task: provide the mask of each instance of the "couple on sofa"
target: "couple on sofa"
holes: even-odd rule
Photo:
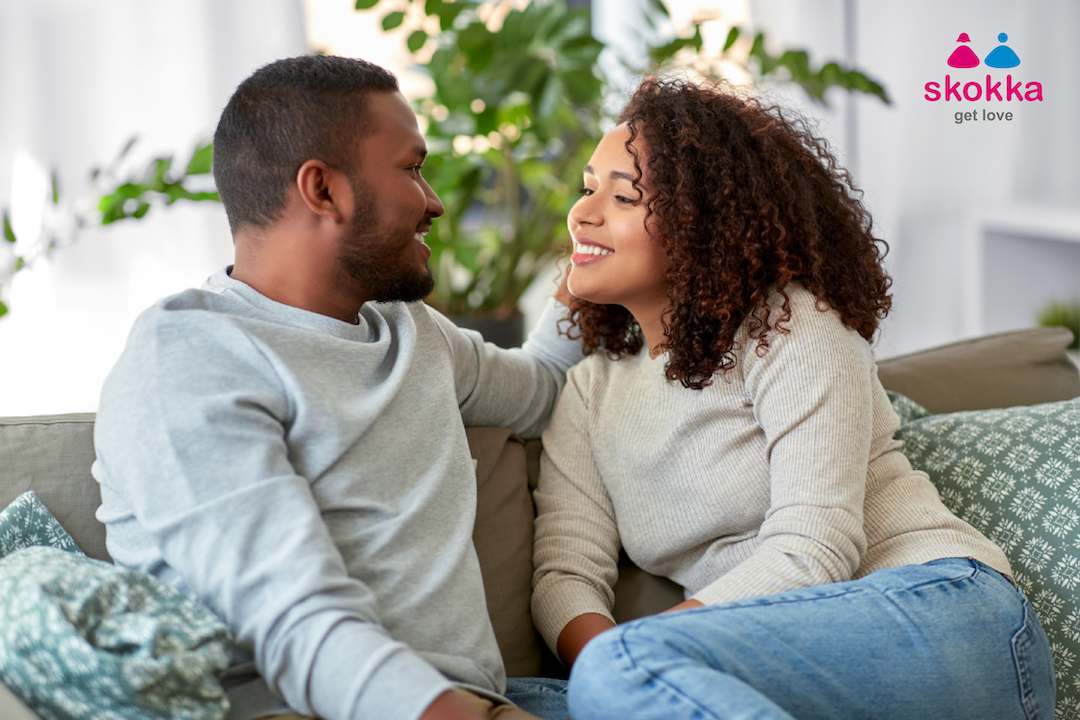
[[[215,133],[214,174],[237,246],[235,265],[144,312],[103,392],[95,433],[102,519],[114,561],[152,574],[194,596],[227,621],[236,638],[235,659],[226,680],[235,718],[552,718],[1037,718],[1053,717],[1053,669],[1045,636],[999,548],[945,509],[925,474],[913,471],[892,437],[899,423],[877,378],[869,341],[891,304],[878,241],[848,179],[820,141],[778,112],[719,85],[646,79],[584,169],[582,195],[567,219],[574,245],[569,275],[523,348],[501,351],[420,303],[433,286],[423,235],[444,208],[420,173],[427,150],[413,113],[390,73],[367,62],[333,57],[301,57],[268,64],[239,86]],[[501,426],[534,436],[547,427],[536,504],[534,621],[570,672],[570,681],[506,677],[485,607],[472,533],[477,489],[462,423]],[[610,608],[620,548],[645,569],[683,585],[687,599],[667,612],[615,627]]]

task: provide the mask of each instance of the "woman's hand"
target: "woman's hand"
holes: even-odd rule
[[[660,614],[695,608],[704,607],[704,604],[695,599],[689,599],[664,611]]]
[[[610,628],[615,627],[615,623],[605,616],[595,613],[586,613],[576,617],[567,624],[559,635],[556,646],[558,656],[569,669],[588,641]]]

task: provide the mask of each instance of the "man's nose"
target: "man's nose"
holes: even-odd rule
[[[430,185],[425,184],[425,189],[427,200],[427,209],[426,216],[433,219],[440,217],[444,214],[445,208],[440,198]]]

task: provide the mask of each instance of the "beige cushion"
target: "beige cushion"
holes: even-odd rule
[[[533,566],[532,553],[534,509],[527,483],[525,446],[521,439],[504,428],[467,428],[470,449],[477,462],[478,502],[473,537],[482,570],[488,609],[509,678],[538,676],[541,671],[541,645],[532,623],[530,607]]]
[[[1067,328],[1054,328],[1038,328],[1000,333],[962,341],[880,361],[878,365],[879,377],[885,388],[905,395],[934,413],[1001,408],[1065,400],[1080,396],[1080,372],[1064,351],[1073,336]]]
[[[100,503],[100,488],[89,472],[95,457],[93,445],[93,413],[0,419],[0,508],[5,507],[24,492],[32,490],[86,554],[97,559],[110,560],[105,545],[105,529],[93,516]]]

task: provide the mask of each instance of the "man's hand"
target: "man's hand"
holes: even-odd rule
[[[475,712],[453,691],[446,691],[438,696],[428,707],[421,716],[419,720],[486,720]]]

